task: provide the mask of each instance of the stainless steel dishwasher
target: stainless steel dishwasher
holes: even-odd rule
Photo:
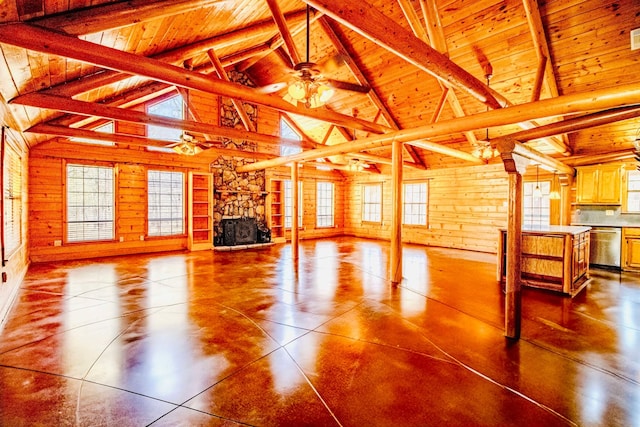
[[[621,227],[592,227],[590,234],[590,264],[596,266],[601,266],[619,268],[621,267]]]

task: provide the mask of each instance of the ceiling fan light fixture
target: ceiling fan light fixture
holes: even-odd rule
[[[173,147],[172,148],[175,152],[179,154],[188,155],[192,156],[198,154],[204,150],[196,143],[196,142],[194,137],[190,135],[185,132],[181,136],[181,142]]]

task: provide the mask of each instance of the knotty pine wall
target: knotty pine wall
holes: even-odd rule
[[[299,181],[302,188],[302,203],[303,215],[301,227],[298,234],[299,239],[303,239],[324,238],[338,236],[344,234],[344,230],[346,206],[345,200],[346,188],[344,177],[341,173],[334,171],[324,171],[313,168],[305,167],[304,164],[299,172]],[[318,181],[332,182],[334,185],[334,227],[316,227],[316,206],[317,190],[316,185]],[[291,180],[291,172],[290,168],[278,168],[267,171],[267,177],[272,179],[287,180]],[[291,239],[290,227],[285,230],[285,236],[287,240]],[[269,197],[266,202],[269,203]]]
[[[507,224],[508,178],[501,162],[497,164],[421,171],[405,169],[403,178],[404,182],[428,182],[428,199],[427,226],[403,226],[402,235],[404,242],[462,249],[492,253],[497,253],[498,230]],[[368,238],[390,239],[392,182],[390,175],[361,174],[348,178],[345,198],[350,201],[345,207],[345,234]],[[381,224],[364,223],[361,218],[362,190],[364,184],[382,182],[383,195],[382,220]]]
[[[211,163],[221,155],[229,154],[213,149],[207,150],[194,157],[150,151],[143,147],[120,145],[116,147],[74,143],[60,137],[37,145],[30,150],[29,187],[29,198],[32,207],[29,214],[29,244],[31,261],[37,262],[176,250],[187,248],[187,236],[146,238],[146,213],[147,209],[146,188],[147,169],[181,171],[186,173],[191,170],[208,172]],[[66,243],[64,221],[64,186],[65,167],[67,163],[114,166],[116,170],[116,218],[115,241],[82,243]],[[304,229],[300,234],[300,238],[327,237],[343,233],[344,205],[342,175],[336,172],[316,172],[303,171],[300,176],[304,181],[305,217],[303,223]],[[315,184],[314,180],[325,180],[334,182],[336,190],[336,211],[335,228],[315,228]],[[193,90],[190,100],[201,119],[214,124],[218,124],[218,97]],[[260,107],[258,114],[258,132],[277,136],[279,132],[279,112]],[[145,136],[145,126],[139,124],[116,123],[116,133]],[[287,180],[290,176],[290,169],[272,170]],[[137,110],[144,111],[144,106],[139,106]],[[273,155],[279,154],[274,146]]]

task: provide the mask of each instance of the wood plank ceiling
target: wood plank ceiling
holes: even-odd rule
[[[349,2],[304,0],[312,6],[309,51],[310,61],[320,63],[337,56],[344,62],[326,72],[328,78],[370,87],[367,93],[338,90],[325,108],[294,107],[282,100],[286,88],[270,95],[218,79],[211,61],[219,60],[228,72],[232,67],[245,71],[259,87],[288,81],[293,63],[306,60],[306,3],[299,0],[133,0],[125,2],[102,0],[10,0],[0,3],[0,89],[2,122],[20,132],[29,147],[52,137],[52,133],[64,134],[63,128],[87,123],[86,116],[121,117],[117,109],[165,94],[177,86],[236,96],[286,112],[312,141],[306,147],[337,143],[401,129],[410,129],[538,100],[619,88],[640,88],[639,50],[631,50],[631,30],[640,27],[640,3],[636,0],[607,1],[597,0],[392,0],[357,0]],[[472,164],[474,147],[488,135],[491,139],[563,119],[558,116],[533,121],[497,123],[491,127],[441,133],[406,148],[405,160],[414,166],[442,167]],[[607,154],[632,149],[640,121],[635,118],[527,143],[533,148],[564,160],[574,156]],[[175,122],[169,124],[205,134],[218,134],[216,126],[201,127],[196,123]],[[384,163],[391,150],[382,147],[360,155],[372,162]],[[265,144],[274,142],[261,136],[257,128],[256,140]],[[640,104],[640,99],[624,100],[624,105]]]

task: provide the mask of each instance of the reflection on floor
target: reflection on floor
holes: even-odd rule
[[[341,238],[301,242],[300,263],[292,264],[289,245],[280,244],[259,250],[165,254],[34,265],[27,275],[17,303],[0,337],[0,425],[119,425],[323,425],[363,426],[486,425],[548,426],[557,425],[640,426],[640,276],[593,270],[594,281],[574,300],[541,290],[524,291],[522,340],[512,343],[503,337],[503,297],[495,278],[495,255],[404,245],[404,283],[395,289],[387,283],[388,242]]]

